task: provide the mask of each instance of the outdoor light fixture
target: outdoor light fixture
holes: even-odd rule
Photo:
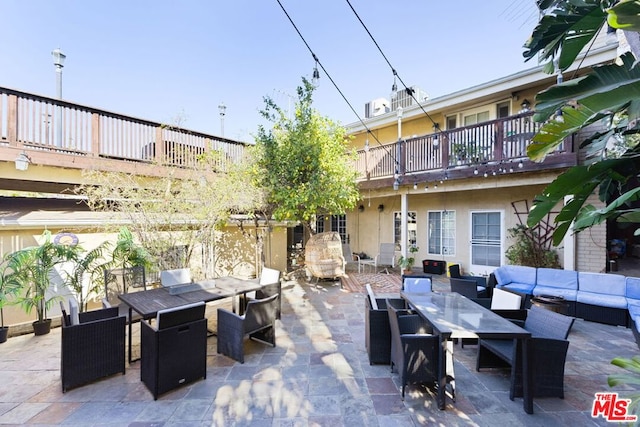
[[[518,168],[521,168],[519,169],[523,168],[523,162],[524,161],[520,160],[518,166]]]
[[[428,191],[429,187],[427,183],[425,186],[425,191]]]
[[[393,188],[396,192],[399,188],[399,180],[397,179],[395,179],[393,183]]]
[[[30,157],[24,152],[22,152],[16,157],[15,162],[15,166],[16,170],[25,171],[27,170],[31,161]]]
[[[522,108],[521,112],[526,112],[530,111],[530,104],[528,100],[526,98],[521,104],[521,108]]]
[[[438,135],[436,134],[433,139],[433,147],[434,149],[438,149],[439,147],[439,142]]]
[[[227,108],[223,101],[222,103],[218,105],[218,108],[220,116],[220,120],[221,126],[220,124],[221,130],[221,136],[224,137],[224,119],[226,114],[226,110]]]
[[[413,188],[415,190],[417,190],[418,185],[416,184],[418,183],[414,183]]]
[[[483,177],[486,178],[488,177],[488,173],[486,172],[484,172]]]
[[[358,210],[359,212],[363,212],[365,209],[364,204],[363,206],[362,204],[358,206]]]
[[[475,168],[473,173],[475,174],[473,175],[478,175],[479,171],[478,171],[477,167]]]
[[[394,75],[394,79],[391,91],[392,91],[392,94],[395,94],[397,91],[396,74],[395,70],[393,71]]]
[[[378,208],[378,212],[380,212],[380,213],[384,211],[384,206],[383,204],[379,204],[377,210]]]
[[[315,65],[313,69],[312,78],[312,84],[315,86],[317,86],[320,76],[318,69],[318,60],[315,54],[313,54],[313,57],[315,61]]]

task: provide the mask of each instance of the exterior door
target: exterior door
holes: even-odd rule
[[[503,212],[499,211],[476,211],[471,213],[471,252],[470,273],[477,275],[481,275],[488,274],[501,265],[503,250]]]

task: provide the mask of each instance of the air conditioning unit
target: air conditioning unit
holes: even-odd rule
[[[386,113],[390,111],[390,104],[388,100],[384,98],[379,98],[369,102],[365,104],[365,118],[369,118],[381,115]]]
[[[419,103],[428,100],[428,94],[417,86],[412,86],[405,89],[400,89],[394,94],[392,94],[391,101],[391,108],[394,112],[398,107],[406,108],[412,105],[417,105],[416,101]]]

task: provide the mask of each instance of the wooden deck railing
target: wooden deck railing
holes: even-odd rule
[[[361,180],[433,172],[445,172],[460,168],[479,167],[490,165],[501,165],[527,159],[526,149],[542,124],[533,122],[531,112],[459,128],[407,139],[358,151],[356,166]],[[550,156],[558,156],[566,154],[574,154],[572,144],[565,142]],[[544,168],[544,162],[536,168]]]
[[[107,158],[133,162],[157,162],[163,165],[185,168],[194,166],[199,155],[210,149],[217,150],[222,154],[219,166],[220,171],[226,170],[226,165],[240,161],[243,155],[246,144],[241,142],[170,126],[156,122],[136,118],[46,97],[0,87],[0,147],[4,145],[35,150],[41,150],[74,156]]]

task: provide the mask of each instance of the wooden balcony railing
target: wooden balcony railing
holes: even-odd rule
[[[246,144],[241,142],[179,128],[63,101],[0,87],[0,145],[44,151],[73,156],[115,159],[131,162],[158,163],[162,165],[189,168],[196,164],[198,156],[208,150],[217,150],[222,153],[218,171],[224,171],[229,163],[239,162],[242,158]]]
[[[407,139],[358,151],[358,158],[356,164],[360,180],[383,178],[433,172],[445,173],[449,171],[518,162],[528,162],[526,150],[533,137],[541,127],[540,123],[533,122],[531,112],[478,124]],[[566,141],[549,157],[548,165],[556,167],[574,165],[577,160],[571,143]],[[546,161],[532,168],[544,169]]]

